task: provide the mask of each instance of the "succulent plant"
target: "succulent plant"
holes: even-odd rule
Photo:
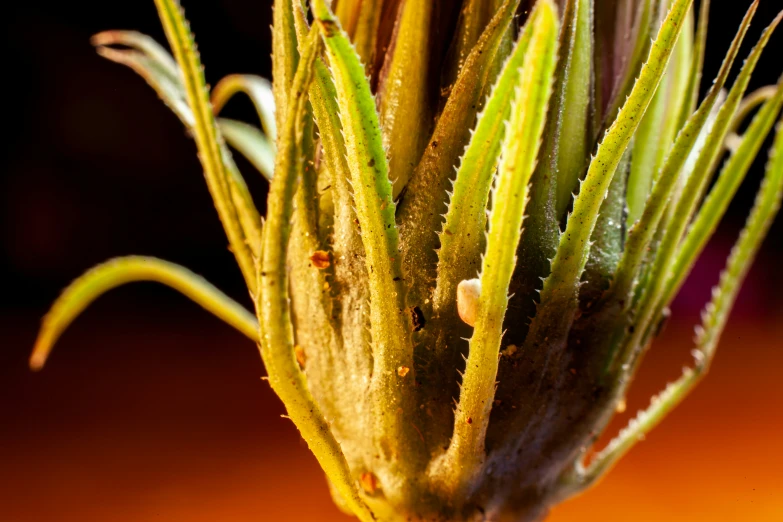
[[[783,187],[783,133],[779,132],[756,203],[705,311],[693,353],[694,365],[660,394],[606,448],[586,456],[614,413],[623,407],[626,391],[682,284],[730,203],[783,106],[783,81],[745,97],[750,77],[781,13],[764,32],[728,91],[723,89],[759,2],[752,2],[710,90],[699,98],[710,2],[702,0],[697,17],[691,0],[535,0],[462,0],[458,17],[449,1],[387,0],[274,0],[273,84],[254,76],[229,76],[209,92],[190,29],[177,0],[155,0],[174,57],[145,35],[115,30],[94,36],[99,53],[140,73],[191,131],[220,220],[255,305],[254,315],[185,268],[152,258],[122,257],[98,266],[70,285],[47,315],[30,363],[40,368],[60,333],[85,306],[108,289],[133,280],[155,280],[176,288],[257,342],[272,386],[326,474],[336,504],[362,520],[501,521],[541,519],[550,506],[589,487],[687,395],[707,371],[738,290],[780,204]],[[245,155],[270,182],[265,219],[259,213],[226,144]],[[246,93],[255,104],[263,128],[215,116],[235,93]],[[742,121],[759,108],[741,137]]]

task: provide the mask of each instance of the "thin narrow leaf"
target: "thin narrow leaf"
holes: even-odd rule
[[[702,0],[700,6],[698,18],[698,26],[695,37],[692,52],[692,62],[690,66],[690,74],[688,78],[688,82],[684,90],[686,98],[681,109],[680,115],[678,119],[678,128],[682,128],[697,107],[703,71],[706,48],[711,0]]]
[[[653,31],[653,21],[656,20],[654,4],[656,0],[640,0],[634,7],[635,0],[623,0],[621,4],[622,8],[634,15],[630,30],[627,22],[622,24],[618,22],[615,26],[611,25],[606,30],[610,31],[614,28],[619,34],[615,34],[614,51],[614,62],[609,80],[609,95],[605,96],[606,111],[603,115],[606,127],[616,120],[618,112],[633,88],[650,50]],[[597,24],[597,30],[602,31],[601,25]],[[607,6],[613,6],[615,2],[608,2]],[[629,54],[626,49],[632,49]],[[618,16],[621,21],[623,16]]]
[[[147,281],[161,283],[178,291],[239,331],[253,341],[258,342],[258,324],[256,318],[243,307],[198,275],[176,264],[150,257],[129,256],[110,260],[95,267],[78,278],[65,289],[45,317],[30,359],[30,366],[36,370],[43,367],[54,345],[67,327],[97,298],[116,287],[133,282]]]
[[[718,180],[699,211],[680,248],[671,269],[671,275],[667,281],[663,301],[668,302],[676,293],[709,239],[712,235],[760,149],[766,136],[774,124],[775,119],[783,104],[783,79],[781,79],[776,95],[767,102],[753,121],[745,134],[741,145],[725,166]]]
[[[287,107],[290,91],[299,60],[299,54],[297,46],[297,39],[294,22],[294,2],[299,0],[274,0],[273,11],[272,42],[273,48],[272,59],[274,103],[275,107],[276,129],[281,129],[287,117]]]
[[[590,240],[603,202],[615,172],[639,124],[639,115],[644,114],[663,75],[683,21],[693,0],[676,0],[652,45],[647,62],[642,69],[640,76],[619,115],[606,134],[593,159],[574,205],[574,210],[568,221],[552,265],[552,271],[545,281],[537,314],[532,323],[523,349],[534,352],[546,342],[550,346],[564,343],[563,333],[568,331],[576,310],[579,284],[590,249]]]
[[[156,0],[156,6],[171,48],[181,71],[188,105],[193,113],[193,132],[209,189],[228,238],[230,246],[237,260],[246,282],[251,291],[255,291],[256,285],[253,255],[247,240],[259,230],[243,231],[243,223],[256,222],[260,228],[260,218],[238,216],[238,206],[233,202],[234,197],[242,198],[241,210],[254,209],[245,184],[236,171],[225,163],[227,155],[223,146],[221,137],[211,110],[203,69],[190,29],[178,0]]]
[[[146,80],[164,102],[177,116],[187,128],[194,132],[195,120],[188,103],[180,69],[170,54],[152,39],[139,33],[122,31],[107,31],[94,36],[92,41],[100,55],[112,61],[129,67]],[[265,157],[273,162],[274,150],[269,146],[259,143],[266,140],[263,136],[256,136],[250,128],[247,133],[243,133],[234,128],[226,130],[223,126],[224,119],[217,121],[227,141],[244,155],[269,179],[271,175],[271,170],[264,171],[271,164]],[[242,201],[234,201],[236,206],[246,208],[249,213],[237,217],[251,226],[243,227],[246,235],[260,240],[260,219],[228,150],[221,143],[221,152],[232,183],[237,185],[235,193]],[[115,45],[131,47],[127,50],[115,49]],[[257,146],[251,142],[259,142]]]
[[[650,325],[654,323],[673,297],[679,286],[669,276],[672,264],[684,233],[708,184],[711,172],[720,158],[724,141],[734,116],[737,111],[762,52],[775,29],[783,17],[782,12],[765,30],[758,42],[747,58],[724,103],[714,120],[711,130],[696,160],[695,165],[673,213],[673,218],[669,223],[657,250],[650,273],[649,281],[638,307],[634,334],[629,337],[615,364],[621,367],[630,352],[641,350],[644,345],[644,337],[649,335]]]
[[[583,309],[588,310],[602,297],[610,286],[623,252],[626,237],[625,218],[626,207],[625,195],[632,154],[634,149],[633,142],[627,149],[619,165],[611,183],[606,198],[603,202],[595,228],[591,237],[592,244],[582,279],[579,297]]]
[[[693,39],[693,9],[690,9],[676,44],[665,74],[635,136],[635,147],[627,190],[627,228],[632,227],[642,214],[653,186],[680,130],[679,119],[682,107],[691,101],[686,91],[692,65]],[[669,0],[660,5],[661,11],[669,5]]]
[[[448,52],[442,83],[443,87],[449,87],[457,78],[459,73],[471,51],[476,44],[485,28],[502,4],[502,0],[467,0],[463,3],[454,37]]]
[[[289,415],[340,495],[363,522],[369,522],[375,519],[360,497],[346,460],[327,423],[309,391],[305,378],[295,358],[293,331],[289,306],[287,263],[287,247],[290,236],[294,194],[298,179],[302,173],[303,140],[307,107],[307,92],[313,77],[313,69],[320,42],[315,28],[303,48],[303,55],[293,80],[289,108],[285,124],[280,128],[278,154],[276,160],[275,177],[271,185],[268,203],[267,223],[264,229],[263,257],[259,267],[259,291],[256,297],[257,312],[261,326],[261,352],[269,377],[269,383],[283,402]]]
[[[486,254],[482,266],[480,295],[478,299],[478,310],[459,401],[454,422],[454,434],[442,464],[446,471],[447,482],[459,492],[471,478],[471,474],[485,459],[484,442],[494,395],[503,322],[508,302],[508,290],[515,263],[515,257],[528,196],[528,184],[534,171],[545,123],[557,56],[558,21],[555,6],[551,0],[539,0],[539,14],[535,20],[529,45],[525,57],[504,145],[505,154],[501,163],[493,198],[493,207],[490,220]]]
[[[313,5],[315,18],[325,41],[337,92],[349,167],[352,175],[355,205],[366,256],[370,295],[370,327],[373,345],[374,367],[370,390],[374,405],[375,441],[383,461],[379,477],[380,481],[391,480],[394,474],[416,465],[418,460],[413,458],[420,439],[408,417],[415,414],[412,330],[411,318],[405,304],[405,291],[398,248],[398,234],[395,219],[395,205],[391,197],[391,186],[374,99],[359,59],[345,34],[323,0],[314,0]],[[410,369],[400,375],[397,370],[402,367]]]
[[[460,156],[463,152],[482,102],[481,96],[485,86],[495,81],[490,76],[493,60],[501,49],[505,35],[519,4],[519,0],[507,0],[484,32],[468,58],[450,95],[427,147],[400,201],[399,216],[402,254],[409,295],[409,303],[428,309],[424,302],[430,298],[430,292],[436,277],[437,255],[435,251],[438,240],[437,231],[441,229],[443,219],[441,215],[446,209],[447,191]]]
[[[743,123],[754,110],[774,96],[777,91],[777,85],[770,85],[760,88],[745,97],[740,104],[732,120],[729,130],[730,133],[736,133]],[[728,141],[731,136],[731,134],[726,139],[726,148],[735,153],[735,148]],[[736,136],[737,140],[741,140],[740,136]]]
[[[428,75],[430,24],[433,6],[432,2],[404,1],[400,7],[393,38],[387,53],[378,91],[380,124],[383,130],[383,141],[389,157],[389,168],[393,178],[393,196],[395,200],[407,182],[420,158],[429,134],[431,117],[428,100]]]
[[[422,333],[422,343],[434,344],[431,363],[424,368],[426,375],[421,379],[425,397],[432,397],[428,406],[430,424],[427,430],[434,445],[446,445],[450,436],[453,413],[450,400],[454,393],[455,382],[453,372],[463,337],[469,335],[457,312],[457,288],[460,282],[478,276],[485,247],[487,212],[490,190],[501,152],[501,148],[525,56],[540,8],[534,7],[479,119],[475,130],[462,158],[456,177],[445,223],[440,234],[441,247],[438,253],[437,279],[433,299],[433,316]]]
[[[554,172],[556,192],[556,216],[560,219],[564,218],[579,179],[587,165],[586,161],[588,145],[590,139],[588,121],[591,84],[593,51],[592,44],[592,8],[590,0],[568,0],[566,4],[561,35],[558,73],[552,105],[549,129],[542,148],[543,156],[540,168]]]
[[[615,297],[630,306],[633,289],[641,264],[666,209],[673,192],[681,177],[680,173],[702,130],[705,126],[724,86],[758,5],[758,0],[751,5],[745,16],[726,56],[719,72],[703,103],[689,119],[677,139],[659,175],[651,194],[646,203],[638,221],[631,227],[622,257],[612,287]]]
[[[460,281],[474,277],[479,274],[481,258],[485,246],[484,237],[486,228],[488,203],[491,185],[501,153],[501,147],[523,64],[533,31],[533,22],[539,16],[540,8],[535,8],[524,27],[517,43],[503,70],[481,115],[458,169],[440,241],[437,282],[434,294],[433,314],[437,317],[456,313],[456,288]]]
[[[257,127],[235,120],[222,118],[217,121],[226,140],[252,163],[255,168],[268,180],[272,179],[274,168],[274,160],[275,154],[273,145]]]
[[[362,0],[336,0],[334,7],[335,16],[339,19],[341,25],[349,36],[352,38],[355,33],[358,18],[361,8]]]
[[[713,298],[706,308],[696,342],[698,347],[694,350],[695,364],[694,369],[686,369],[678,380],[668,385],[664,391],[653,398],[647,410],[639,413],[633,421],[594,458],[586,469],[579,466],[570,478],[574,490],[583,490],[603,475],[624,455],[662,420],[692,391],[705,375],[714,357],[717,346],[740,288],[781,204],[783,197],[783,122],[780,122],[767,171],[753,209],[721,275],[720,284],[713,290]]]
[[[661,134],[664,126],[668,101],[668,87],[665,76],[645,114],[635,135],[634,150],[629,177],[626,197],[628,210],[627,215],[627,227],[630,228],[638,219],[641,215],[653,184],[658,167],[659,148],[663,146]]]
[[[372,68],[375,62],[375,57],[378,29],[380,22],[380,18],[383,8],[384,0],[361,0],[359,7],[359,11],[356,21],[356,28],[353,34],[353,42],[360,61],[364,65],[366,73],[371,76],[373,72]]]
[[[352,401],[344,406],[355,412],[357,405],[342,388],[352,385],[358,390],[364,390],[372,372],[372,355],[366,332],[368,328],[369,304],[368,276],[363,244],[359,231],[351,186],[351,172],[348,165],[336,90],[329,71],[321,59],[316,59],[315,76],[310,88],[310,99],[323,153],[323,164],[330,181],[334,209],[333,230],[331,245],[334,271],[330,286],[339,290],[340,299],[335,299],[332,304],[332,313],[338,323],[339,333],[337,340],[342,346],[325,367],[324,372],[331,372],[331,379],[325,379],[324,385],[335,389],[333,401]],[[297,32],[303,33],[308,26],[303,10],[296,10]],[[358,422],[355,414],[345,416]]]
[[[248,96],[255,108],[265,133],[274,145],[277,138],[275,115],[275,100],[272,85],[268,80],[259,76],[234,74],[225,77],[219,81],[212,91],[211,101],[214,114],[218,115],[227,102],[236,94],[241,92]]]

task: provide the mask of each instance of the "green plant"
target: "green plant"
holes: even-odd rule
[[[397,0],[338,0],[334,14],[325,0],[313,0],[311,19],[300,0],[275,0],[273,39],[274,84],[249,76],[228,76],[210,94],[188,25],[177,0],[155,0],[174,58],[146,36],[120,30],[98,34],[93,40],[102,56],[131,67],[148,81],[193,134],[216,208],[255,304],[255,317],[197,276],[180,267],[153,258],[119,258],[93,269],[66,289],[45,320],[30,363],[40,369],[59,334],[86,305],[110,288],[134,280],[156,280],[178,289],[259,343],[270,383],[326,473],[337,505],[363,520],[536,520],[553,504],[588,487],[677,404],[706,372],[740,285],[779,206],[783,189],[783,133],[778,133],[759,196],[706,311],[694,352],[695,364],[651,402],[615,440],[585,463],[584,455],[618,407],[671,302],[726,209],[783,106],[783,81],[743,99],[751,74],[782,12],[765,31],[727,94],[723,88],[759,1],[752,2],[712,87],[698,102],[710,2],[702,0],[697,24],[691,0],[560,1],[538,0],[517,28],[520,0],[464,0],[451,47],[444,58],[435,53],[433,2]],[[266,219],[261,218],[225,142],[246,156],[270,182]],[[245,92],[255,104],[264,129],[214,116],[235,93]],[[736,133],[742,120],[762,105],[741,138]],[[726,149],[731,152],[711,190],[706,191]]]

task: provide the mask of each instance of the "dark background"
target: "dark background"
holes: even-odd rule
[[[264,520],[339,520],[316,468],[291,425],[276,418],[282,407],[258,377],[264,372],[253,345],[168,289],[143,283],[119,289],[97,302],[63,337],[46,371],[30,374],[24,365],[41,317],[64,286],[90,266],[114,256],[129,254],[153,255],[186,265],[244,303],[250,303],[208,195],[194,147],[179,122],[131,70],[96,56],[88,37],[104,29],[135,29],[164,41],[152,1],[114,2],[83,0],[74,2],[28,2],[5,8],[0,19],[5,100],[3,152],[0,156],[0,520]],[[671,448],[631,457],[658,484],[665,482],[659,474],[684,461],[670,451],[697,452],[705,447],[700,430],[721,431],[730,441],[745,435],[752,447],[736,456],[722,446],[704,454],[703,463],[733,464],[733,474],[765,477],[763,470],[781,466],[779,447],[768,455],[758,430],[771,437],[782,434],[779,403],[783,396],[776,374],[763,372],[781,359],[780,322],[783,318],[781,265],[783,220],[776,220],[740,298],[716,368],[702,399],[697,418],[719,418],[726,424],[693,424],[694,416],[675,416],[660,429],[670,436]],[[184,1],[211,84],[230,72],[270,75],[271,0]],[[694,324],[750,207],[763,172],[766,155],[763,151],[674,310],[682,321]],[[704,85],[708,87],[749,2],[714,0]],[[639,390],[647,394],[678,373],[691,332],[676,320],[668,335],[682,350],[651,358],[649,377],[640,377]],[[759,65],[750,89],[776,82],[782,71],[783,34],[776,34]],[[705,513],[683,498],[669,511],[658,511],[685,486],[673,484],[648,508],[652,520],[679,515],[697,519]],[[741,53],[743,57],[781,6],[778,0],[763,0]],[[622,465],[608,483],[578,502],[624,490],[635,476]],[[266,185],[246,163],[237,159],[263,212]],[[229,104],[226,115],[254,122],[251,105],[240,99]],[[760,488],[772,509],[783,506],[780,487]],[[640,507],[629,499],[652,490],[640,484],[618,507]],[[694,475],[693,483],[707,483],[729,468]],[[730,499],[739,486],[732,482],[724,490]],[[737,397],[755,397],[755,407]],[[764,503],[749,493],[746,502]]]

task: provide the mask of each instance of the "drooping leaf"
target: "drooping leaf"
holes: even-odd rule
[[[225,77],[218,82],[212,92],[211,101],[215,115],[219,113],[228,101],[236,94],[241,92],[249,97],[255,108],[264,131],[275,146],[277,135],[275,117],[275,100],[272,85],[268,80],[259,76],[234,74]]]
[[[68,286],[54,303],[44,319],[30,359],[30,366],[34,369],[41,369],[46,361],[54,345],[67,327],[96,299],[110,290],[127,283],[144,281],[157,282],[168,286],[178,291],[239,331],[253,341],[258,342],[258,324],[256,318],[243,307],[198,275],[176,264],[150,257],[129,256],[113,259],[96,266],[81,276]]]
[[[253,164],[256,169],[269,181],[273,176],[275,156],[273,145],[257,127],[235,120],[224,118],[219,118],[218,123],[222,133],[226,140]]]
[[[128,66],[144,78],[164,102],[188,129],[194,130],[195,120],[188,103],[180,69],[169,53],[148,36],[129,31],[107,31],[94,36],[92,41],[100,55],[112,61]],[[271,167],[274,161],[274,144],[269,142],[258,130],[245,124],[223,120],[218,120],[223,136],[229,144],[242,153],[268,180],[272,176]],[[245,229],[245,234],[260,239],[260,229],[258,213],[252,210],[253,205],[246,190],[240,187],[237,192],[245,201],[233,203],[248,209],[249,215],[238,217],[253,226]],[[238,171],[228,150],[221,144],[221,152],[233,183],[242,185]],[[273,101],[269,99],[264,110],[273,112],[274,108]],[[268,129],[274,131],[274,121],[270,120]],[[118,45],[131,48],[124,50],[113,47]],[[224,124],[232,128],[226,130]]]

